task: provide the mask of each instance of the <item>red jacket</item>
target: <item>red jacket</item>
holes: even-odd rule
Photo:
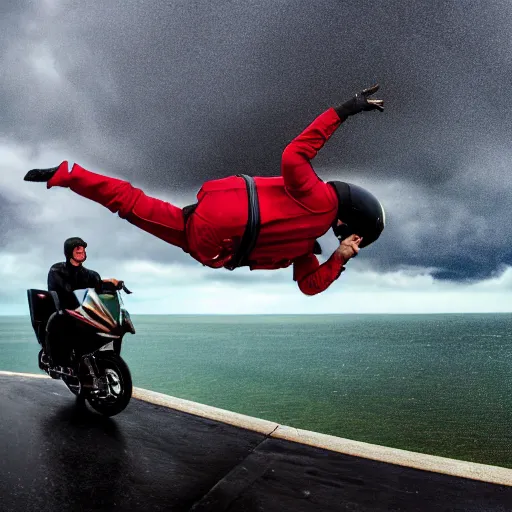
[[[284,268],[293,264],[294,278],[303,293],[313,295],[326,289],[343,271],[343,261],[336,253],[321,266],[313,252],[314,242],[329,230],[336,217],[338,209],[338,201],[335,191],[317,176],[310,162],[342,122],[333,108],[331,108],[318,117],[297,137],[283,151],[280,177],[254,177],[259,199],[261,226],[256,246],[249,258],[251,270]],[[198,206],[187,225],[188,250],[192,256],[205,265],[216,268],[223,266],[232,254],[233,242],[242,237],[247,222],[248,208],[245,181],[240,177],[233,176],[206,182],[197,194]]]
[[[342,122],[334,109],[330,108],[322,114],[285,148],[282,157],[281,177],[255,177],[260,208],[261,226],[256,247],[250,255],[251,269],[278,269],[293,265],[293,276],[302,292],[310,296],[323,291],[342,273],[344,261],[336,252],[321,266],[312,249],[316,240],[329,230],[337,214],[338,206],[336,192],[318,177],[309,163]],[[244,178],[234,176],[206,182],[197,194],[198,206],[185,225],[181,208],[146,194],[126,181],[94,173],[64,160],[47,184],[48,189],[54,186],[67,187],[76,193],[101,204],[136,226],[182,249],[204,265],[215,268],[223,267],[233,254],[238,238],[242,237],[248,217],[248,202]]]

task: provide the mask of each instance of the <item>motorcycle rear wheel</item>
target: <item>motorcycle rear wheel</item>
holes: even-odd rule
[[[109,417],[116,415],[123,411],[126,407],[131,399],[133,387],[131,373],[125,361],[117,354],[111,352],[98,354],[95,359],[99,372],[98,378],[102,379],[106,379],[109,395],[106,397],[93,397],[87,396],[87,400],[93,409],[102,414]]]

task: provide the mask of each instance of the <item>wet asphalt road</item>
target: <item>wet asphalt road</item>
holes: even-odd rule
[[[0,512],[100,510],[135,511],[267,511],[271,512],[444,510],[500,512],[512,510],[512,487],[489,484],[372,461],[285,441],[133,399],[124,412],[109,420],[88,408],[76,407],[74,398],[61,381],[0,375]]]

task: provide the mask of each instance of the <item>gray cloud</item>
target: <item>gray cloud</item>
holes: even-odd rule
[[[435,267],[439,278],[461,280],[485,278],[512,262],[511,246],[512,230],[506,205],[512,188],[508,170],[512,121],[507,112],[509,99],[512,5],[501,0],[483,4],[402,2],[371,4],[332,1],[315,4],[304,2],[177,2],[127,3],[119,1],[93,4],[41,3],[37,8],[18,2],[3,2],[0,25],[3,69],[10,69],[0,77],[0,133],[7,144],[21,144],[34,162],[51,146],[64,157],[90,163],[91,169],[133,180],[156,195],[171,194],[183,204],[204,181],[243,171],[261,175],[277,175],[283,147],[322,111],[374,82],[381,82],[380,96],[386,101],[386,113],[365,113],[344,123],[314,162],[322,177],[352,178],[382,192],[388,212],[388,227],[379,243],[362,252],[359,260],[383,271],[406,265]],[[44,223],[31,220],[27,212],[37,208],[37,200],[31,204],[4,203],[5,217],[19,219],[17,224],[0,224],[4,247],[22,252],[27,233],[48,260],[67,234],[79,230],[97,246],[111,254],[160,261],[188,261],[187,256],[97,208],[85,209],[93,215],[89,223],[63,216],[46,232]],[[385,183],[397,184],[391,191]],[[228,280],[240,277],[230,272]]]

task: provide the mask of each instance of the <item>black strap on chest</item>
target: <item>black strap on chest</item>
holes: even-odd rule
[[[246,183],[248,198],[248,218],[245,230],[240,243],[233,258],[225,265],[225,269],[232,270],[236,268],[249,265],[248,257],[254,249],[259,235],[261,222],[259,204],[256,186],[253,177],[243,174],[237,174],[238,177],[242,177]]]

